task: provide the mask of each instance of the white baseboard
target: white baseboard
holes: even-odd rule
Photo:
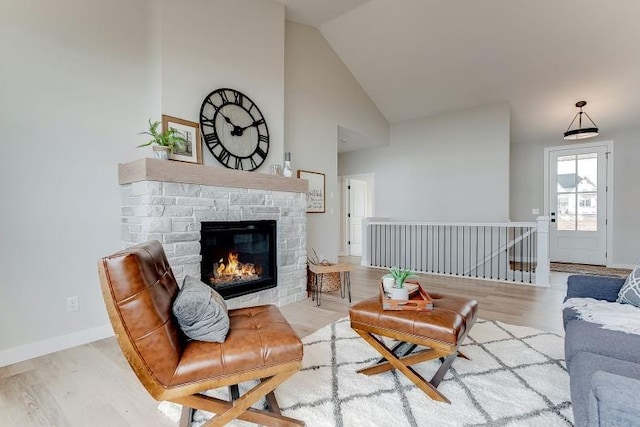
[[[0,351],[0,367],[9,365],[73,347],[113,336],[114,332],[110,324],[101,326],[81,331],[66,335],[44,340],[21,346]]]
[[[630,269],[633,270],[636,266],[637,265],[629,264],[614,264],[608,267],[613,268]]]

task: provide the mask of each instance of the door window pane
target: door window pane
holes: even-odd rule
[[[576,156],[562,156],[557,158],[557,192],[560,193],[575,192],[578,181],[576,171]]]
[[[568,231],[576,229],[576,196],[572,193],[557,194],[557,230]]]
[[[568,156],[561,156],[557,157],[557,170],[558,175],[563,174],[572,173],[576,173],[576,155],[570,155]]]
[[[597,194],[598,162],[597,153],[588,153],[577,156],[577,174],[580,180],[577,186],[577,198],[578,202],[577,213],[577,230],[582,231],[597,231],[598,227]]]
[[[577,155],[577,173],[581,180],[578,191],[596,191],[597,183],[597,153],[587,153],[589,154]],[[583,189],[581,187],[591,186],[591,190]]]
[[[578,197],[577,230],[582,231],[597,231],[597,192],[591,193],[579,193]]]

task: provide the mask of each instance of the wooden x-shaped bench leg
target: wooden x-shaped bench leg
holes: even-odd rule
[[[419,374],[409,366],[411,364],[446,356],[445,363],[450,357],[451,359],[446,369],[442,373],[442,377],[455,358],[457,351],[450,355],[446,353],[438,351],[432,349],[421,352],[414,355],[406,356],[401,359],[396,356],[391,350],[386,347],[384,343],[370,333],[356,329],[353,329],[389,362],[380,364],[358,371],[370,375],[389,370],[393,368],[397,369],[401,372],[418,387],[430,397],[435,400],[448,403],[451,403],[445,396],[436,389],[437,385],[432,382],[427,381]],[[444,362],[436,374],[437,377],[445,364]],[[438,385],[442,378],[438,381]]]
[[[438,352],[432,349],[426,349],[406,356],[399,356],[392,350],[388,350],[395,355],[397,359],[407,366],[413,365],[421,362],[435,359],[441,357],[446,356],[446,353]],[[373,375],[395,369],[393,365],[388,362],[386,358],[383,358],[382,360],[369,367],[362,369],[356,372],[368,375]]]

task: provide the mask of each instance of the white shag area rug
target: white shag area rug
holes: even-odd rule
[[[632,305],[593,299],[594,298],[570,298],[563,304],[563,308],[571,308],[576,310],[579,318],[593,323],[602,325],[603,329],[615,330],[633,334],[640,334],[640,308],[636,307]]]
[[[452,405],[433,401],[401,374],[394,371],[371,376],[357,375],[356,371],[374,362],[379,356],[366,342],[351,330],[348,319],[344,318],[304,338],[304,352],[303,369],[280,386],[275,392],[283,414],[306,421],[307,426],[388,426],[392,427],[411,426],[572,426],[572,420],[568,375],[564,361],[563,336],[530,328],[483,320],[477,321],[460,350],[472,360],[457,358],[438,389],[451,400]],[[440,365],[436,359],[411,366],[424,377],[430,379]],[[175,403],[162,402],[159,409],[178,423],[181,407]],[[193,424],[197,426],[212,415],[197,410]],[[227,388],[212,391],[212,395],[227,398]],[[253,424],[235,420],[231,425],[246,426]]]

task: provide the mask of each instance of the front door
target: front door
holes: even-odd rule
[[[580,148],[562,148],[548,150],[549,182],[549,214],[551,219],[550,230],[550,261],[600,265],[607,265],[607,179],[608,145],[594,145]]]

